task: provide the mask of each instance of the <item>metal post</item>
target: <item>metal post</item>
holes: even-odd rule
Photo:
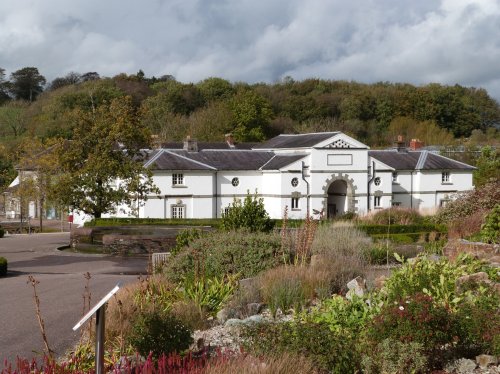
[[[96,311],[96,335],[95,358],[95,374],[104,374],[104,346],[105,324],[105,305],[103,305]]]

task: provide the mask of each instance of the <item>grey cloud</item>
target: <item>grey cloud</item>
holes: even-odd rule
[[[49,80],[71,71],[97,71],[102,75],[111,76],[121,72],[134,73],[142,69],[149,75],[171,74],[181,81],[197,81],[210,76],[218,76],[233,80],[272,82],[287,75],[300,79],[311,77],[356,80],[361,82],[396,81],[423,84],[431,82],[480,86],[487,88],[496,98],[500,98],[500,41],[500,4],[495,0],[425,0],[421,1],[377,0],[344,1],[306,0],[273,1],[253,0],[149,0],[141,2],[126,0],[74,0],[47,0],[40,2],[18,0],[0,3],[0,66],[11,72],[24,66],[37,66]]]

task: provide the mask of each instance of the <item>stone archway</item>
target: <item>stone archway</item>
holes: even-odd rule
[[[339,173],[327,180],[325,186],[323,187],[324,193],[324,197],[323,206],[326,213],[326,217],[331,219],[336,216],[340,216],[348,212],[356,212],[357,208],[356,206],[357,200],[355,200],[355,191],[357,188],[354,184],[354,180],[349,178],[348,175],[343,175]]]

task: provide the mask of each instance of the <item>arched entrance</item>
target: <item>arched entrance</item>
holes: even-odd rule
[[[324,189],[325,193],[324,208],[327,218],[331,219],[337,216],[340,216],[348,212],[355,212],[356,208],[355,205],[357,201],[354,198],[354,192],[357,188],[353,184],[353,180],[344,175],[338,174],[340,175],[334,176],[329,180],[328,179]]]

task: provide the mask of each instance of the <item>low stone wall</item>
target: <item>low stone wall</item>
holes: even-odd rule
[[[450,240],[443,249],[444,255],[451,259],[455,259],[460,253],[468,253],[472,255],[477,258],[483,259],[493,263],[500,263],[500,245],[496,244],[490,244],[478,242],[470,242],[466,240],[462,239],[456,240]]]
[[[103,242],[104,252],[112,254],[124,255],[131,254],[144,254],[160,252],[168,252],[176,243],[176,237],[177,231],[170,237],[165,236],[149,235],[134,235],[112,234],[107,234],[103,236]]]

